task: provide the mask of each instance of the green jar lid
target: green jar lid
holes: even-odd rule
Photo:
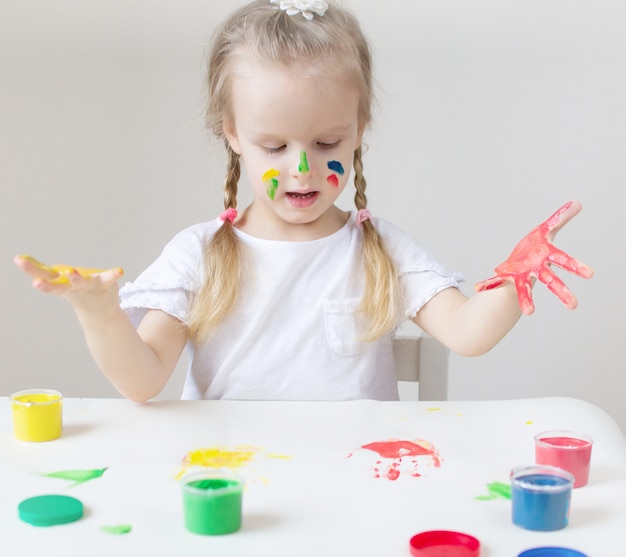
[[[44,495],[30,498],[23,501],[18,505],[18,511],[20,519],[35,526],[50,526],[70,523],[79,520],[83,515],[83,504],[78,500],[71,497],[60,495]]]

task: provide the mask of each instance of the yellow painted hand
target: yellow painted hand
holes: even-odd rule
[[[51,273],[50,278],[46,278],[46,281],[51,284],[68,284],[69,280],[68,275],[74,272],[86,278],[107,271],[103,269],[76,267],[62,264],[48,265],[39,261],[33,257],[28,255],[21,255],[17,257],[21,260],[26,261],[37,268],[47,273]],[[118,271],[123,274],[123,270],[121,268],[117,268]]]

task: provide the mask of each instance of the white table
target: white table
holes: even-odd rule
[[[560,545],[586,552],[591,557],[618,557],[626,554],[626,439],[608,414],[587,402],[565,398],[552,398],[480,402],[248,402],[218,401],[133,403],[122,399],[66,399],[64,403],[64,436],[48,443],[26,443],[13,439],[9,399],[0,397],[0,555],[176,556],[197,555],[224,557],[341,556],[376,557],[409,556],[408,541],[413,534],[430,529],[458,530],[476,536],[482,544],[481,557],[514,557],[531,546]],[[533,434],[552,428],[579,430],[595,437],[589,485],[573,492],[569,527],[555,532],[529,532],[511,524],[509,500],[476,500],[490,482],[507,482],[511,467],[534,462]],[[180,486],[174,478],[186,453],[199,448],[253,446],[257,451],[252,461],[237,470],[246,480],[243,527],[238,533],[219,537],[197,536],[184,530]],[[85,504],[85,518],[71,524],[42,528],[18,520],[17,504],[28,497],[54,493],[74,496]],[[422,455],[415,464],[404,458],[398,479],[391,481],[383,474],[391,462],[360,446],[390,439],[429,441],[441,460]],[[67,481],[39,475],[62,470],[108,468],[102,477],[70,488]],[[132,531],[124,536],[104,533],[101,526],[132,524]],[[415,465],[420,476],[412,476]]]

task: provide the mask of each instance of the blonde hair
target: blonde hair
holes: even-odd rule
[[[208,55],[208,102],[206,116],[207,127],[225,143],[228,155],[228,166],[224,190],[224,209],[236,208],[240,165],[239,156],[231,148],[225,136],[225,125],[233,121],[230,97],[230,78],[235,59],[243,53],[258,59],[286,64],[306,60],[321,67],[329,58],[351,76],[360,93],[358,112],[360,126],[364,128],[370,123],[372,102],[372,72],[369,46],[355,18],[347,11],[331,4],[324,16],[315,16],[311,22],[298,14],[291,16],[266,0],[256,0],[236,11],[217,29]],[[237,302],[245,264],[242,246],[234,231],[233,223],[226,220],[206,247],[204,254],[205,280],[193,304],[189,323],[191,337],[196,343],[208,336],[231,311]],[[365,292],[359,308],[367,323],[365,340],[374,340],[387,334],[394,328],[398,315],[400,292],[395,266],[373,224],[368,220],[363,223],[363,261],[365,276]],[[356,190],[354,199],[357,209],[366,209],[366,181],[363,175],[362,151],[360,147],[354,151],[354,182]]]

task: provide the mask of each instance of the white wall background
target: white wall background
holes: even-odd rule
[[[359,17],[372,42],[379,87],[379,104],[365,160],[371,210],[410,230],[445,265],[466,275],[466,293],[504,259],[520,238],[568,199],[580,198],[585,210],[558,235],[556,244],[597,269],[591,282],[569,276],[565,279],[580,301],[580,308],[570,313],[540,285],[534,289],[537,309],[488,355],[475,359],[451,357],[451,399],[492,399],[559,395],[583,398],[607,410],[626,432],[625,263],[626,225],[623,220],[626,180],[626,4],[620,0],[353,0],[346,2]],[[48,262],[104,267],[123,266],[131,279],[150,263],[173,234],[189,224],[215,217],[221,209],[224,162],[221,146],[209,139],[202,126],[202,51],[215,25],[237,3],[215,0],[92,0],[3,0],[0,4],[0,266],[2,280],[0,395],[31,387],[56,387],[69,396],[113,396],[117,394],[92,364],[71,310],[62,300],[35,293],[10,260],[16,253],[29,253]],[[177,396],[183,373],[180,369],[162,396]]]

